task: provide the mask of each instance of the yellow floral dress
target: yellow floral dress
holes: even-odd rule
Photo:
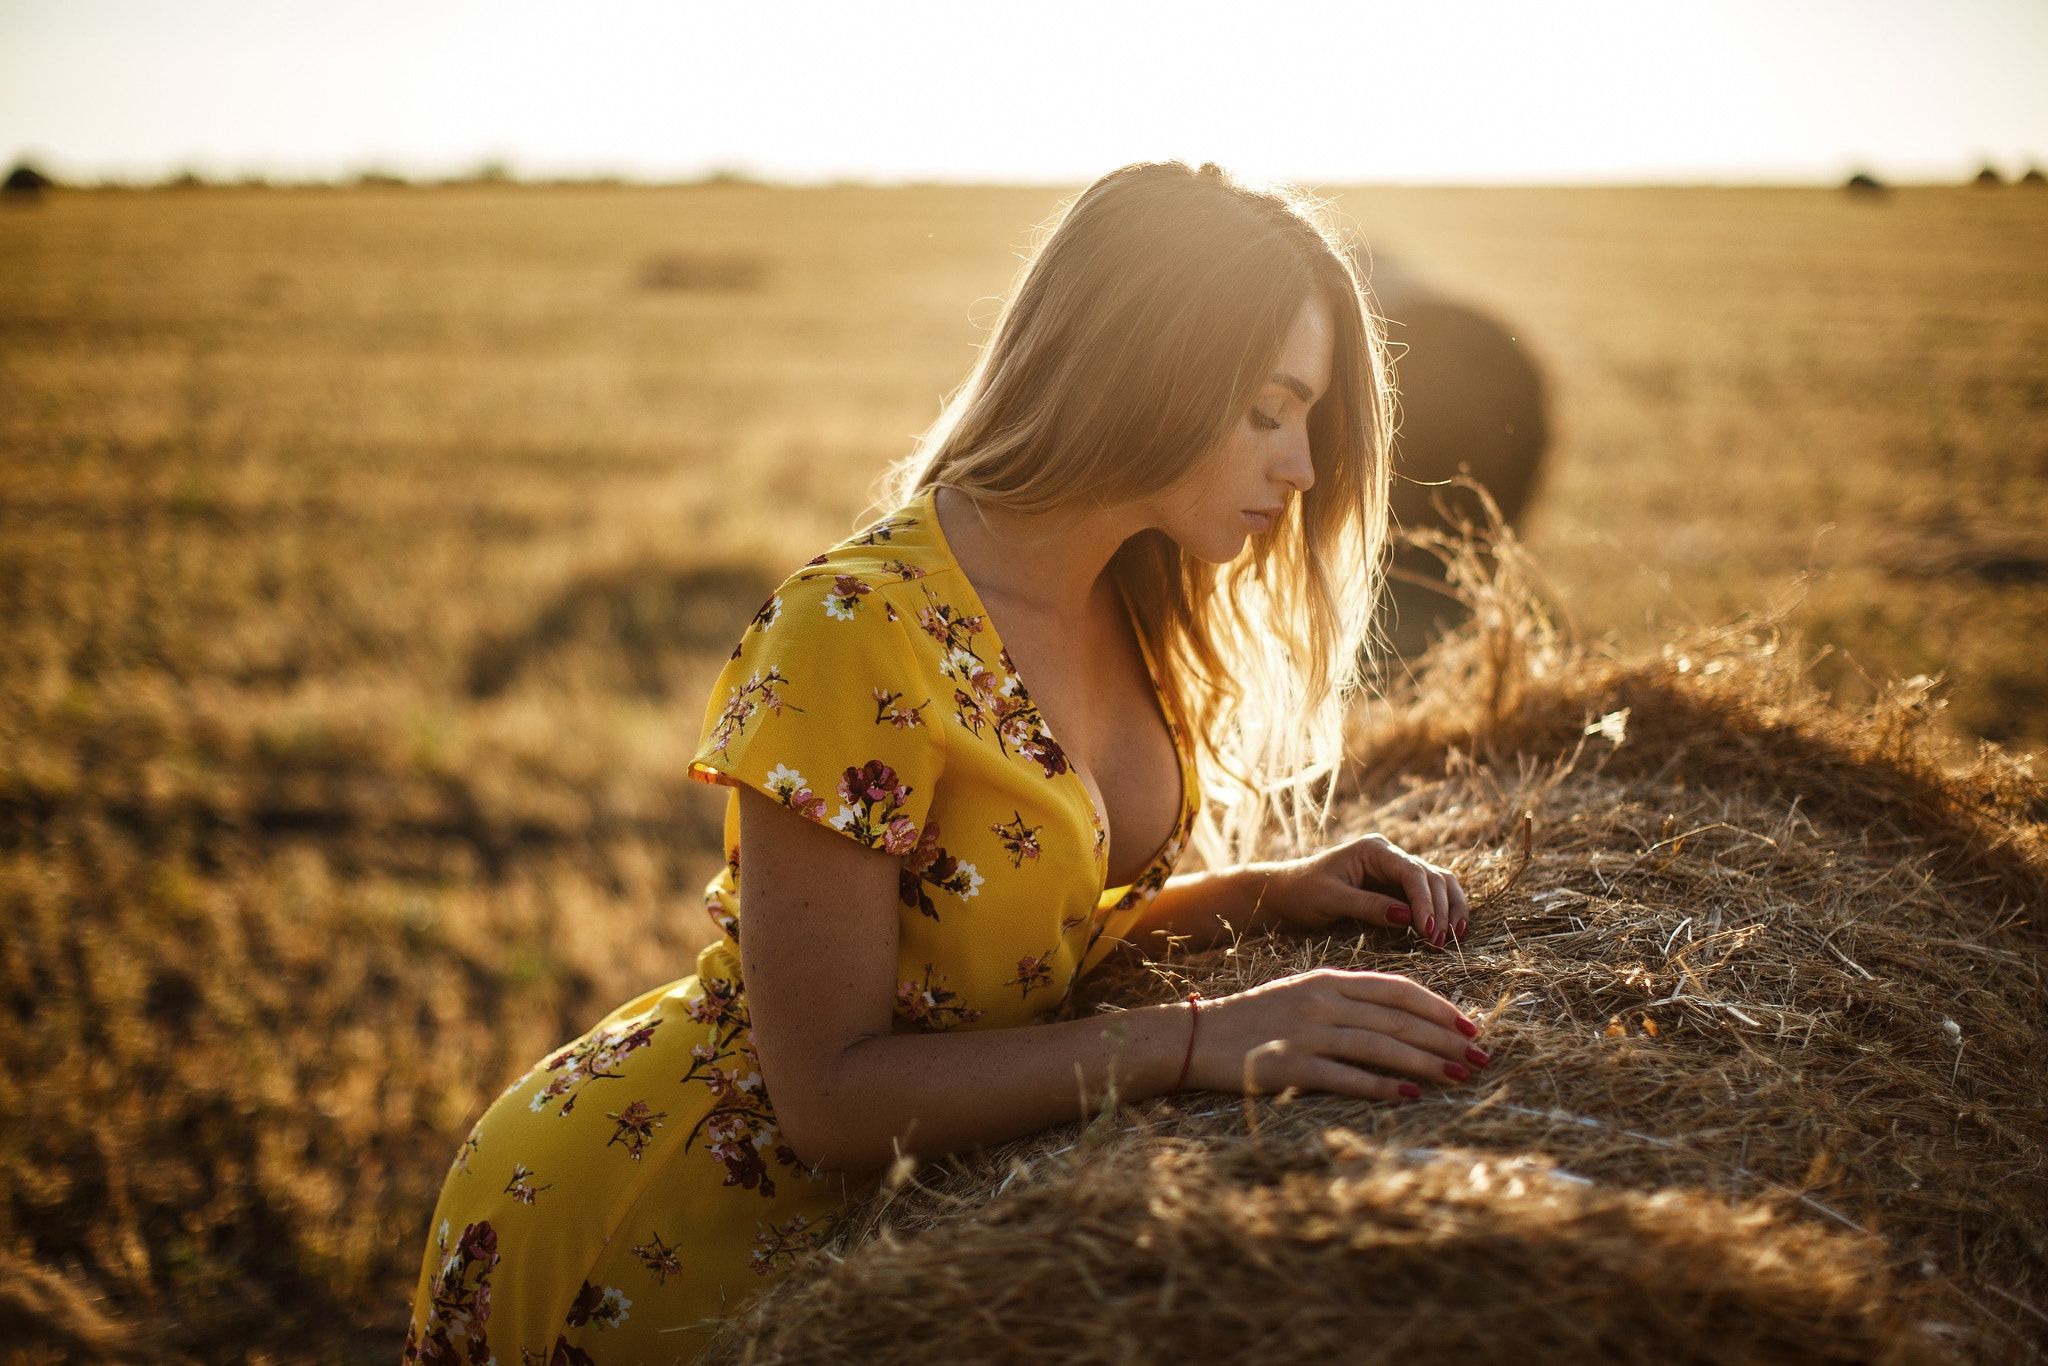
[[[1120,942],[1182,855],[1201,798],[1190,750],[1143,631],[1135,631],[1179,760],[1182,802],[1173,832],[1133,883],[1107,889],[1106,823],[1038,711],[941,531],[930,490],[799,568],[759,607],[713,686],[690,776],[707,783],[746,784],[845,836],[901,857],[895,1032],[1019,1027],[1066,1017],[1073,983]],[[457,1152],[436,1207],[415,1291],[405,1361],[689,1362],[722,1318],[828,1233],[842,1209],[872,1189],[876,1177],[807,1168],[783,1142],[752,1050],[738,948],[743,913],[738,791],[723,815],[725,865],[706,887],[705,904],[721,935],[697,956],[695,973],[632,998],[530,1070],[488,1108]]]

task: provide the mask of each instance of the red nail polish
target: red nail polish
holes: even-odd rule
[[[1446,1062],[1444,1066],[1444,1071],[1452,1080],[1463,1081],[1469,1078],[1469,1070],[1461,1064]]]
[[[1389,923],[1397,925],[1406,925],[1411,923],[1413,914],[1411,908],[1404,904],[1396,903],[1388,908],[1386,915]]]
[[[1469,922],[1461,920],[1453,926],[1452,933],[1457,940],[1462,943],[1466,936]]]
[[[1476,1037],[1478,1030],[1478,1026],[1465,1018],[1461,1017],[1456,1020],[1456,1028],[1468,1037]]]
[[[1434,940],[1435,934],[1435,918],[1433,912],[1425,918],[1422,931],[1425,938]]]
[[[1404,1082],[1399,1084],[1399,1090],[1401,1094],[1411,1099],[1418,1099],[1421,1094],[1420,1086],[1412,1083]]]
[[[1476,1065],[1483,1068],[1490,1063],[1490,1055],[1483,1050],[1475,1046],[1470,1046],[1465,1051],[1465,1056]]]

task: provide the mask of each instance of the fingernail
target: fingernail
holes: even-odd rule
[[[1399,1092],[1407,1098],[1416,1099],[1420,1097],[1421,1093],[1420,1087],[1412,1083],[1404,1082],[1399,1085]]]
[[[1388,908],[1386,915],[1389,923],[1397,925],[1406,925],[1411,923],[1413,914],[1411,908],[1404,904],[1396,903]]]
[[[1470,1074],[1469,1069],[1460,1064],[1447,1062],[1444,1066],[1444,1071],[1452,1080],[1461,1081],[1468,1079]]]
[[[1433,912],[1425,918],[1422,931],[1425,938],[1435,939],[1435,918]]]
[[[1477,1025],[1460,1016],[1456,1021],[1456,1027],[1468,1037],[1475,1037],[1479,1031]]]
[[[1452,933],[1455,938],[1461,942],[1465,939],[1468,927],[1468,922],[1464,920],[1460,920],[1453,927]]]
[[[1490,1055],[1483,1050],[1475,1046],[1468,1046],[1465,1052],[1465,1056],[1476,1065],[1483,1068],[1490,1063]]]

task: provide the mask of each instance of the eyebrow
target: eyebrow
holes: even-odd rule
[[[1310,400],[1312,391],[1306,384],[1289,374],[1277,371],[1270,378],[1272,382],[1279,383],[1293,392],[1300,399],[1305,402]]]

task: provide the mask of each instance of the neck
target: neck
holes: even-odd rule
[[[1078,622],[1087,620],[1091,604],[1113,554],[1124,541],[1141,529],[1117,509],[1095,509],[1076,514],[1022,514],[976,503],[958,490],[942,487],[934,494],[944,536],[979,592],[1055,621]]]

